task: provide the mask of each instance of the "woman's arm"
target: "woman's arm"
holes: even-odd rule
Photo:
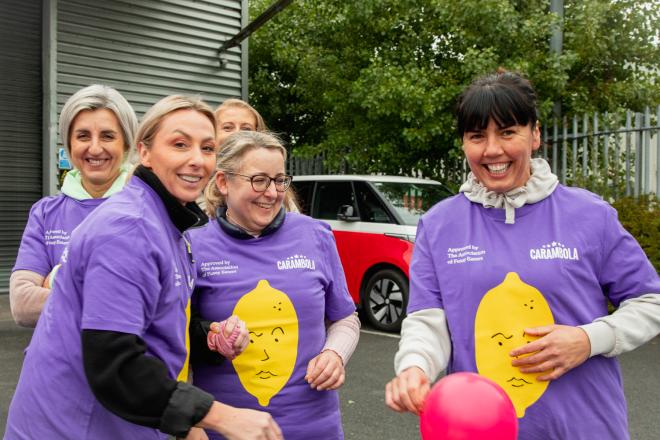
[[[83,330],[82,335],[83,360],[86,377],[95,396],[104,407],[118,416],[133,423],[158,429],[162,432],[184,438],[193,426],[212,429],[232,439],[281,439],[281,431],[270,415],[259,411],[235,408],[214,401],[213,396],[198,388],[184,382],[179,382],[169,377],[166,367],[160,359],[146,355],[146,345],[138,336],[125,333],[97,330]]]
[[[599,317],[592,322],[578,327],[556,325],[524,330],[529,334],[541,337],[535,341],[512,351],[510,355],[514,357],[526,354],[530,356],[513,359],[512,364],[521,368],[523,373],[549,372],[539,376],[538,380],[555,380],[595,355],[615,356],[635,348],[656,336],[660,331],[660,279],[641,247],[618,221],[616,212],[609,204],[602,215],[593,217],[604,219],[600,233],[601,239],[600,253],[601,257],[597,266],[599,283],[605,296],[619,309],[611,315]]]
[[[399,349],[395,356],[394,364],[397,376],[386,385],[386,404],[395,411],[419,413],[422,408],[424,400],[430,389],[430,384],[447,366],[451,351],[451,341],[444,310],[439,308],[431,308],[417,311],[408,315],[402,324],[401,337],[399,344]]]
[[[248,409],[242,409],[229,406],[216,401],[212,405],[210,410],[204,418],[197,426],[202,428],[211,429],[223,435],[229,440],[280,440],[284,438],[279,427],[269,413]]]
[[[191,308],[191,318],[189,327],[190,341],[190,360],[191,364],[203,363],[213,365],[218,365],[224,362],[225,358],[221,356],[216,352],[210,350],[207,343],[208,334],[210,330],[212,322],[204,319],[198,309],[193,305]]]
[[[531,373],[548,372],[537,377],[541,380],[556,380],[567,372],[583,363],[590,357],[601,355],[612,357],[632,350],[642,345],[660,333],[660,294],[648,294],[623,301],[615,312],[610,315],[598,318],[591,323],[575,327],[559,325],[525,329],[527,333],[541,338],[511,352],[513,365],[521,368],[522,373]],[[525,354],[530,354],[525,357],[517,357]]]
[[[355,305],[348,291],[346,280],[334,237],[329,225],[318,221],[313,230],[320,245],[318,250],[320,258],[323,262],[323,267],[325,299],[325,323],[331,323],[326,329],[326,340],[324,346],[319,354],[308,362],[305,379],[314,390],[333,390],[339,388],[345,382],[345,365],[355,349],[358,341],[360,324],[355,311]]]
[[[27,270],[17,270],[11,273],[9,291],[10,306],[13,318],[18,325],[26,327],[34,327],[36,324],[50,291],[48,288],[42,287],[45,278],[40,274]]]
[[[45,210],[45,199],[41,199],[32,206],[21,240],[15,264],[10,280],[10,306],[15,322],[21,326],[30,327],[35,326],[45,303],[50,291],[49,286],[44,286],[44,281],[49,277],[49,273],[53,270],[53,263],[49,261],[48,252],[44,239],[45,233],[44,226],[46,215]]]
[[[202,420],[211,407],[214,398],[209,394],[184,382],[178,382],[170,377],[164,363],[158,358],[146,355],[146,346],[143,340],[134,334],[100,330],[82,330],[82,349],[84,368],[88,382],[97,400],[107,409],[116,415],[133,423],[158,429],[163,432],[185,438],[190,428]]]
[[[321,351],[331,350],[337,353],[340,357],[344,366],[347,364],[355,349],[359,339],[361,325],[356,311],[350,315],[337,321],[332,322],[328,327],[326,333],[326,343]]]
[[[587,334],[591,343],[591,351],[590,356],[601,355],[608,357],[617,356],[637,348],[660,334],[660,294],[648,294],[623,301],[615,312],[610,315],[599,318],[592,323],[580,326]]]
[[[360,323],[356,313],[352,313],[346,317],[331,323],[327,329],[326,342],[320,354],[314,357],[308,364],[305,379],[310,385],[313,388],[320,391],[325,390],[333,390],[342,386],[345,380],[345,366],[355,349],[359,338]]]
[[[416,366],[423,370],[431,381],[435,380],[442,371],[446,369],[451,353],[451,340],[444,310],[437,308],[431,308],[417,311],[408,315],[402,323],[401,336],[399,343],[399,348],[395,356],[394,362],[395,372],[399,374],[408,368]]]

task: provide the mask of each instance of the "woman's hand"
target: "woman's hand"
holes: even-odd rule
[[[283,440],[283,436],[281,430],[278,425],[269,413],[248,409],[237,408],[215,401],[206,416],[200,422],[197,426],[203,428],[209,428],[223,435],[229,440]]]
[[[236,356],[243,352],[247,347],[250,341],[248,329],[245,322],[239,319],[237,315],[233,315],[225,321],[224,334],[226,338],[230,338],[234,334],[236,334],[236,338],[233,342],[232,347],[234,349]]]
[[[425,399],[430,389],[430,382],[428,378],[421,368],[417,367],[411,367],[406,369],[393,379],[386,385],[386,405],[397,412],[411,412],[418,415],[423,407]]]
[[[57,272],[61,266],[61,264],[56,264],[53,268],[49,274],[45,277],[43,282],[42,287],[49,289],[52,289],[52,281],[54,281],[54,278]]]
[[[201,428],[192,427],[189,433],[185,438],[185,440],[208,440],[208,437],[205,431]]]
[[[309,362],[305,379],[311,386],[312,388],[320,391],[325,390],[333,390],[339,388],[345,382],[345,372],[342,359],[337,353],[331,350],[325,350]]]
[[[249,334],[245,322],[239,319],[236,315],[233,315],[225,321],[219,322],[214,322],[211,324],[207,339],[209,349],[217,352],[229,359],[233,359],[244,351],[247,347],[249,343]]]
[[[583,363],[588,359],[591,352],[591,344],[585,331],[578,327],[562,325],[545,326],[525,329],[526,334],[540,338],[510,352],[510,356],[514,357],[512,365],[520,368],[521,373],[535,373],[548,372],[537,377],[538,380],[547,381],[557,379],[567,372]],[[526,354],[531,354],[524,357],[518,357]]]

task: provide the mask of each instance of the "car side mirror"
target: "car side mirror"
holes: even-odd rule
[[[337,219],[339,220],[346,221],[359,221],[360,219],[359,217],[354,215],[354,207],[350,205],[344,205],[340,206],[339,211],[337,215]]]

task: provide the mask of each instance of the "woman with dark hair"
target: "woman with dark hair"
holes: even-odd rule
[[[215,118],[210,108],[200,99],[174,95],[162,99],[145,114],[137,130],[136,141],[140,164],[124,189],[94,211],[76,228],[61,259],[62,267],[33,335],[9,411],[5,439],[78,439],[82,440],[123,439],[165,439],[169,433],[185,438],[194,426],[221,433],[229,439],[281,439],[281,432],[271,416],[263,412],[232,407],[213,400],[211,395],[187,383],[188,371],[190,299],[195,282],[195,268],[189,244],[183,234],[188,228],[205,223],[206,217],[194,201],[210,178],[214,166],[216,149]]]
[[[461,95],[457,109],[458,132],[471,172],[458,195],[440,202],[421,218],[410,269],[411,281],[408,315],[402,326],[402,338],[395,359],[396,377],[386,385],[386,402],[394,411],[419,413],[431,383],[442,372],[476,371],[501,385],[511,399],[519,419],[520,439],[584,440],[591,439],[619,440],[629,438],[625,399],[616,356],[639,346],[660,333],[660,279],[637,242],[618,222],[615,209],[589,191],[561,186],[545,160],[531,157],[541,144],[534,87],[518,74],[504,72],[476,79]],[[608,316],[608,300],[619,309]]]

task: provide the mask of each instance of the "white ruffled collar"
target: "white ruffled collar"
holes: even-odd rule
[[[501,208],[505,209],[505,223],[510,224],[515,224],[515,208],[519,208],[526,204],[531,204],[539,202],[549,196],[554,190],[558,184],[558,180],[557,176],[553,174],[547,161],[541,158],[536,158],[531,160],[531,176],[523,187],[515,188],[505,193],[499,193],[490,191],[479,182],[471,171],[466,180],[461,186],[459,190],[472,202],[481,204],[486,208]]]

